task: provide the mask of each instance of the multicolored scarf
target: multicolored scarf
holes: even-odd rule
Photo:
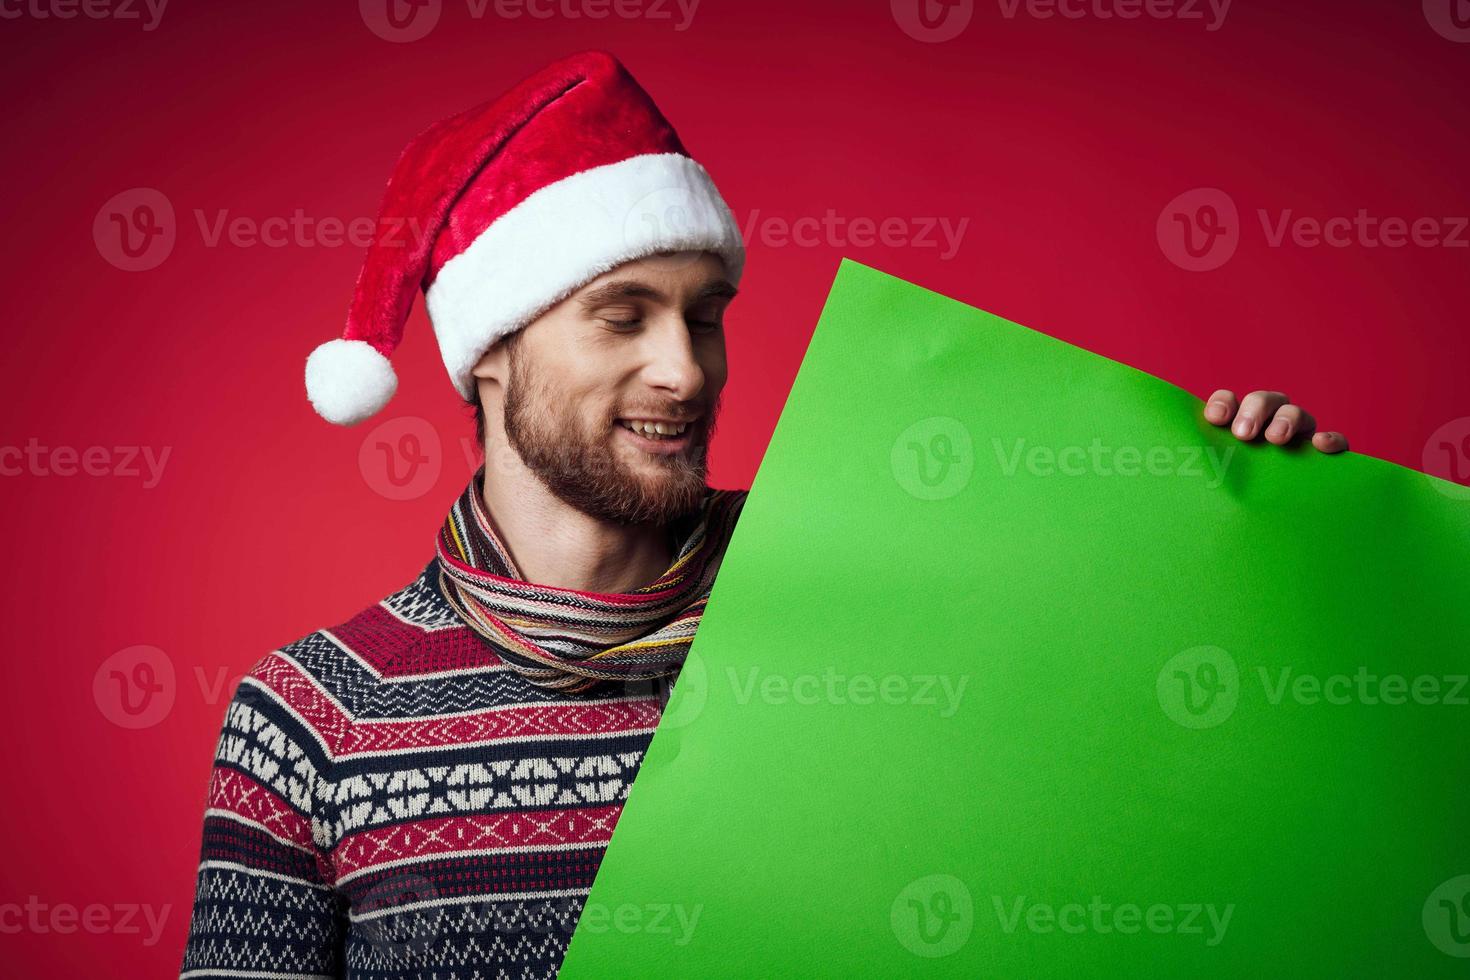
[[[440,585],[445,596],[467,624],[494,647],[503,660],[539,687],[578,694],[606,681],[624,683],[673,677],[683,664],[748,491],[708,489],[700,506],[669,527],[675,558],[669,569],[654,583],[628,593],[606,594],[533,584],[521,578],[486,509],[482,494],[483,465],[452,507],[437,539]]]

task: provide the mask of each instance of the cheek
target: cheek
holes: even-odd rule
[[[712,394],[717,394],[724,386],[728,378],[728,366],[723,354],[719,358],[706,364],[705,369],[706,384]]]
[[[607,386],[605,380],[601,383],[581,381],[553,389],[549,394],[555,403],[561,406],[561,410],[579,419],[583,427],[594,435],[610,426],[615,418],[620,405],[615,392]]]
[[[566,424],[577,425],[588,432],[603,428],[610,421],[617,406],[606,365],[591,359],[580,360],[575,363],[567,359],[562,359],[542,376],[539,393],[548,415],[565,420]]]
[[[708,385],[717,388],[722,385],[728,377],[728,366],[723,336],[712,338],[706,346],[697,350],[696,356],[704,372]]]

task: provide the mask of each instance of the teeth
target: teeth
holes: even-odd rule
[[[687,423],[674,424],[639,420],[618,420],[623,426],[643,435],[654,438],[676,436],[681,434],[687,429]]]

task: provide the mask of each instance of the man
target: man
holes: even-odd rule
[[[183,977],[523,978],[555,976],[634,776],[697,626],[745,494],[706,487],[706,458],[727,373],[723,319],[740,280],[745,255],[732,214],[646,95],[612,56],[590,51],[553,64],[499,99],[426,130],[403,152],[383,204],[384,219],[413,217],[431,234],[405,248],[383,239],[369,250],[343,335],[307,359],[307,393],[323,417],[350,425],[381,409],[397,385],[387,358],[399,341],[414,291],[422,282],[445,364],[460,393],[479,408],[486,462],[450,509],[429,563],[411,584],[337,627],[318,631],[262,658],[235,691],[217,748]],[[1279,394],[1256,391],[1240,402],[1223,390],[1210,398],[1206,417],[1245,439],[1312,440],[1324,452],[1347,448]]]

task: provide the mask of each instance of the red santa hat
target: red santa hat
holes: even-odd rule
[[[446,368],[462,397],[473,398],[472,369],[486,350],[595,277],[627,261],[665,251],[708,250],[723,258],[726,276],[737,285],[744,266],[744,247],[734,218],[705,169],[692,158],[646,92],[613,56],[599,50],[570,55],[533,75],[502,96],[430,127],[406,146],[389,179],[377,230],[359,275],[343,335],[320,346],[306,360],[306,389],[315,411],[331,422],[350,425],[372,416],[392,398],[398,382],[388,358],[400,342],[415,292],[422,287]]]

